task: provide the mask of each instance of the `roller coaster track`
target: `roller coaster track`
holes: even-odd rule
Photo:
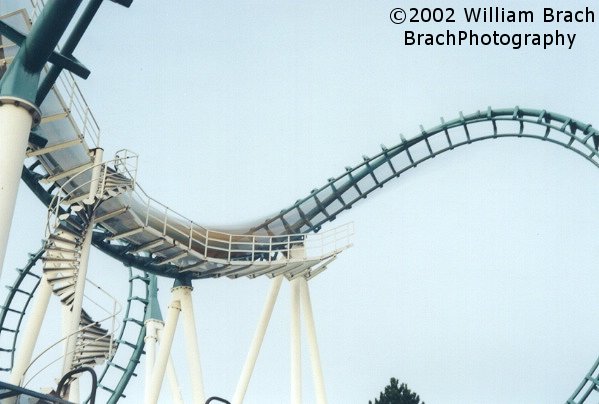
[[[98,381],[98,387],[110,395],[101,401],[109,403],[116,403],[121,398],[125,398],[124,390],[132,377],[136,376],[135,370],[144,352],[144,345],[145,329],[143,321],[143,315],[146,309],[148,301],[148,286],[149,280],[147,274],[133,274],[132,268],[129,268],[129,294],[120,332],[116,340],[119,349],[113,358],[107,362],[99,376]],[[135,293],[134,282],[140,282],[144,284],[145,296],[137,296]],[[130,327],[134,328],[133,334],[138,336],[132,340],[126,338]],[[113,386],[107,386],[105,380],[114,380],[116,377],[117,383]],[[129,351],[129,354],[123,353],[123,349]],[[138,312],[137,316],[133,316],[133,312]],[[142,315],[142,320],[138,319],[140,314]]]
[[[408,139],[401,137],[399,143],[391,147],[382,146],[381,151],[372,157],[365,156],[359,164],[346,168],[345,172],[281,211],[234,234],[218,229],[206,229],[146,195],[133,178],[135,189],[111,198],[98,207],[93,245],[128,266],[159,275],[175,278],[185,277],[195,279],[225,276],[232,278],[243,276],[253,277],[263,275],[310,276],[349,245],[347,238],[352,230],[345,228],[332,234],[321,232],[322,226],[335,220],[338,215],[403,173],[449,150],[485,140],[507,138],[529,138],[551,143],[571,150],[599,168],[599,133],[591,125],[553,112],[518,107],[496,109],[490,108],[460,117],[427,129],[421,126],[419,133]],[[94,165],[92,149],[99,146],[99,129],[68,72],[42,105],[42,123],[31,137],[22,179],[43,203],[50,206],[59,189],[77,175],[90,177]],[[599,390],[598,359],[567,403],[583,403]],[[294,250],[307,249],[310,240],[315,240],[320,252],[294,259]],[[143,337],[141,328],[134,355],[141,355]],[[123,392],[112,389],[113,397],[120,397]],[[129,367],[121,366],[130,377]],[[73,187],[83,186],[75,181]],[[4,46],[3,53],[11,50]]]
[[[126,309],[122,321],[119,334],[115,341],[116,345],[116,353],[106,362],[98,380],[98,387],[110,394],[104,402],[114,403],[124,396],[124,391],[131,377],[136,376],[135,370],[143,353],[145,330],[143,323],[147,301],[148,292],[147,290],[148,278],[146,274],[133,274],[129,267],[129,289]],[[17,269],[18,274],[12,286],[8,287],[9,292],[0,311],[0,341],[7,345],[0,346],[0,352],[10,355],[9,366],[1,369],[0,371],[7,372],[11,370],[13,365],[18,337],[24,316],[42,277],[32,271],[36,263],[42,259],[47,248],[44,247],[31,255],[24,268]],[[138,296],[134,285],[137,281],[141,283],[145,292],[145,296]],[[102,384],[105,378],[116,385],[112,386]],[[24,299],[16,298],[19,294],[24,295]],[[2,359],[3,364],[8,362]],[[9,338],[4,338],[7,333]]]
[[[1,309],[0,314],[0,336],[9,334],[10,346],[6,347],[4,346],[0,347],[0,352],[10,354],[9,366],[0,368],[0,371],[10,371],[14,363],[17,339],[24,316],[28,306],[40,282],[41,276],[32,272],[32,269],[41,258],[45,251],[44,247],[31,255],[24,268],[17,268],[18,274],[12,286],[8,286],[9,292]],[[24,301],[17,302],[17,294],[21,294],[25,297]],[[11,314],[17,317],[9,321],[8,318]],[[2,360],[3,364],[7,362]]]

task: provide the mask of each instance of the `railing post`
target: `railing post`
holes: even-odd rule
[[[232,234],[229,234],[228,257],[228,262],[232,261],[231,260],[232,241]]]
[[[150,204],[151,200],[149,197],[147,200],[146,215],[145,222],[145,226],[148,226],[149,220]]]
[[[163,235],[166,235],[167,224],[168,218],[168,207],[165,207],[164,219],[163,222],[164,222],[163,227]]]
[[[208,251],[209,237],[209,233],[210,231],[206,229],[205,238],[204,258],[208,256]]]

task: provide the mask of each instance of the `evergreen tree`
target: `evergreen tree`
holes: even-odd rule
[[[411,392],[405,383],[399,384],[398,380],[394,378],[390,378],[390,383],[380,394],[379,398],[374,400],[374,404],[425,404],[424,402],[420,403],[420,397],[415,393]],[[373,402],[369,400],[369,404],[373,404]]]

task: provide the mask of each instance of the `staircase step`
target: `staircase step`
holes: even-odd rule
[[[78,261],[78,257],[43,257],[42,260],[45,263],[69,264],[73,265],[73,263],[75,263]]]
[[[63,246],[49,245],[50,246],[46,246],[46,253],[50,252],[55,253],[66,253],[79,254],[80,256],[80,251],[78,248],[68,247]]]
[[[56,234],[52,234],[48,237],[50,241],[56,241],[64,243],[67,243],[75,246],[79,245],[80,241],[79,239],[74,239],[66,237]]]

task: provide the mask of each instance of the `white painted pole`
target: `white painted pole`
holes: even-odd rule
[[[175,292],[180,296],[181,307],[186,344],[187,358],[190,372],[192,388],[192,400],[194,403],[205,404],[205,398],[199,348],[193,307],[191,293],[193,287],[187,286],[180,286],[175,288]]]
[[[71,321],[71,311],[67,305],[61,305],[61,329],[62,337],[65,338],[62,343],[63,347],[63,356],[66,355],[68,339],[66,338],[69,334],[70,327]]]
[[[146,404],[153,404],[157,402],[159,397],[166,368],[171,349],[179,315],[181,308],[180,303],[173,294],[172,301],[168,308],[167,317],[164,329],[160,334],[160,346],[153,370],[149,395],[146,401]]]
[[[326,404],[327,402],[323,375],[319,351],[317,341],[314,318],[308,284],[307,280],[303,277],[299,277],[298,279],[300,283],[300,292],[301,308],[303,315],[307,335],[310,354],[313,380],[315,391],[317,404]]]
[[[272,280],[271,287],[267,295],[267,298],[256,330],[236,389],[232,402],[234,404],[241,404],[245,396],[257,359],[273,311],[281,285],[283,279],[282,275],[276,277]]]
[[[150,392],[151,380],[154,364],[156,357],[156,346],[158,339],[158,329],[161,325],[158,320],[150,319],[145,322],[146,331],[146,335],[144,339],[144,349],[146,354],[145,359],[145,401],[148,401]]]
[[[67,338],[65,358],[63,364],[63,375],[72,369],[74,355],[80,322],[82,306],[84,295],[88,267],[89,255],[91,247],[94,223],[93,219],[88,223],[83,242],[81,248],[78,271],[75,286],[75,290],[74,299],[72,304],[71,315],[70,329],[67,335],[72,334]]]
[[[69,391],[68,400],[71,402],[75,403],[79,403],[80,399],[80,393],[79,388],[80,386],[78,377],[77,377],[73,379],[69,385]]]
[[[167,379],[168,379],[172,397],[172,404],[182,404],[184,403],[180,387],[177,379],[176,372],[175,368],[173,363],[172,356],[169,356],[166,373],[167,373]]]
[[[301,404],[302,401],[301,396],[302,392],[301,371],[301,336],[300,313],[300,285],[298,279],[295,279],[290,282],[291,286],[291,397],[290,404]]]
[[[96,148],[93,152],[94,161],[94,166],[92,169],[92,179],[90,185],[89,197],[82,202],[89,205],[94,203],[96,199],[101,179],[103,167],[101,163],[102,163],[103,159],[103,148]]]
[[[17,193],[30,132],[32,125],[32,116],[26,108],[9,103],[1,103],[0,108],[0,276],[4,260],[16,201]]]
[[[21,386],[26,370],[31,362],[32,356],[40,331],[52,292],[52,288],[45,275],[41,279],[35,294],[32,309],[26,326],[21,335],[23,339],[20,344],[10,376],[8,383]]]

